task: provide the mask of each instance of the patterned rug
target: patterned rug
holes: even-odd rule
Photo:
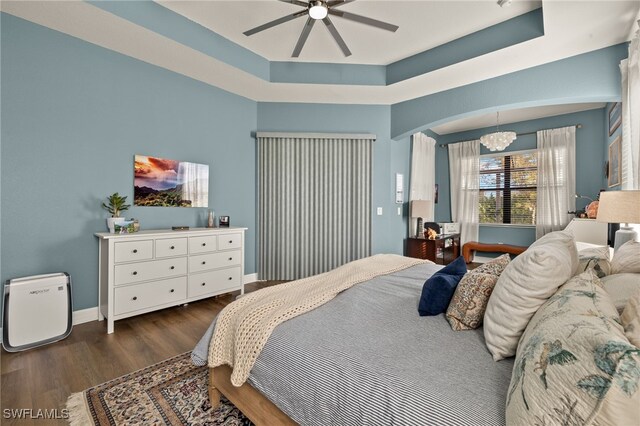
[[[208,396],[208,366],[198,367],[193,365],[190,360],[190,351],[181,355],[83,391],[70,396],[67,402],[71,425],[97,425],[203,425],[247,426],[252,424],[236,407],[223,397],[219,408],[212,410]]]

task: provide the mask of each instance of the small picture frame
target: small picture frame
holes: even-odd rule
[[[229,227],[230,225],[230,217],[228,216],[220,216],[219,219],[219,227]]]
[[[608,150],[609,158],[608,165],[609,163],[608,174],[608,186],[609,188],[617,186],[621,184],[621,136],[618,136],[609,146]]]
[[[616,130],[620,127],[622,119],[622,106],[621,102],[615,102],[611,107],[608,114],[609,130],[609,136],[612,136]]]

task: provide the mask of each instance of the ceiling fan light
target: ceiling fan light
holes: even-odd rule
[[[308,10],[309,16],[313,19],[317,20],[321,20],[325,18],[328,14],[328,8],[324,1],[312,1]]]

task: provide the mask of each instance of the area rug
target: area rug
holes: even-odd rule
[[[191,362],[189,352],[183,354],[146,368],[118,378],[70,396],[67,402],[70,424],[74,426],[99,425],[203,425],[247,426],[252,424],[236,407],[223,397],[221,405],[215,410],[211,408],[208,396],[208,366],[196,367]]]

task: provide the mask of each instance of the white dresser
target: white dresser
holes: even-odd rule
[[[125,318],[237,290],[243,294],[244,256],[244,233],[246,228],[197,228],[183,231],[163,230],[151,230],[128,234],[95,233],[99,240],[99,320],[107,319],[107,333],[114,333],[114,321]]]

